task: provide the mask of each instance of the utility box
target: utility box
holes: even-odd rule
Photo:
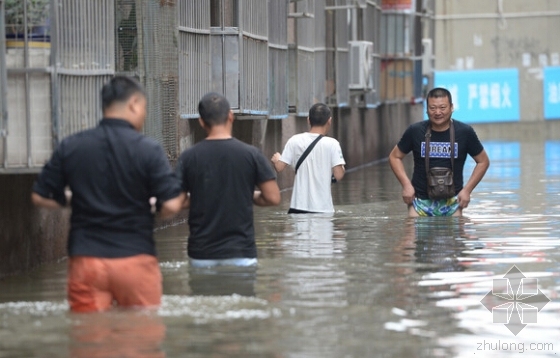
[[[374,86],[373,75],[373,43],[368,41],[349,41],[349,89],[356,91],[372,91]]]

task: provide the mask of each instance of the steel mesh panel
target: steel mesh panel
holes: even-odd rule
[[[267,102],[268,84],[266,80],[268,73],[268,46],[266,42],[243,36],[243,53],[242,76],[244,89],[242,89],[240,95],[243,100],[240,106],[240,110],[242,113],[263,115],[267,113],[268,107]]]
[[[288,2],[284,1],[270,1],[268,7],[268,39],[269,43],[279,45],[287,45],[287,26]]]
[[[136,0],[118,0],[115,5],[116,9],[115,23],[116,29],[116,39],[117,45],[116,49],[117,59],[116,64],[117,70],[121,73],[125,72],[138,71],[138,27],[136,6]]]
[[[326,52],[323,48],[320,50],[315,50],[314,57],[314,70],[315,74],[314,89],[314,93],[315,101],[325,103],[327,102],[327,88],[325,78],[327,70],[326,61],[327,63]]]
[[[96,126],[102,115],[99,93],[104,83],[109,80],[112,76],[86,76],[66,75],[62,74],[58,76],[59,100],[59,114],[60,118],[58,131],[61,139],[76,132]]]
[[[61,68],[69,70],[78,75],[90,75],[94,73],[83,70],[99,70],[104,71],[109,70],[114,71],[115,46],[113,25],[115,20],[113,1],[107,0],[87,1],[59,0],[58,12],[57,65]]]
[[[57,111],[58,116],[55,125],[59,140],[78,131],[93,127],[97,124],[102,115],[99,96],[101,87],[114,74],[115,52],[115,38],[113,28],[115,17],[114,2],[109,0],[90,1],[59,0],[57,8],[57,35],[56,48],[57,82]]]
[[[210,77],[210,39],[208,35],[184,32],[180,32],[179,35],[179,102],[179,109],[182,118],[198,118],[198,113],[197,104],[201,97],[206,93],[210,91],[211,84]]]
[[[335,18],[336,23],[335,26],[336,30],[335,34],[336,58],[335,78],[336,82],[336,103],[340,106],[347,106],[349,101],[349,78],[348,74],[349,62],[348,44],[349,38],[348,19],[348,15],[347,11],[336,11]]]
[[[241,26],[244,32],[248,32],[251,34],[262,36],[267,36],[268,32],[268,23],[267,21],[268,17],[268,13],[267,9],[268,1],[258,0],[242,0],[242,21]]]
[[[315,48],[315,22],[313,18],[304,18],[296,20],[296,29],[297,43],[298,47]],[[307,11],[307,4],[304,2],[297,2],[296,5],[296,12],[303,11]],[[324,12],[324,7],[323,9],[317,9]]]
[[[178,25],[189,27],[193,29],[198,29],[205,30],[210,28],[210,1],[206,0],[178,0]]]
[[[325,12],[326,0],[315,0],[314,21],[314,47],[318,49],[324,49],[326,45],[326,34],[325,30],[326,24],[326,10]]]
[[[372,67],[372,75],[373,81],[372,81],[374,90],[365,94],[365,103],[371,105],[376,104],[380,102],[379,90],[380,82],[380,69],[381,63],[379,51],[380,47],[381,19],[381,10],[377,7],[368,3],[365,13],[364,26],[364,40],[373,42],[373,53],[374,55]]]
[[[142,13],[142,39],[140,48],[143,54],[142,59],[144,66],[141,76],[147,91],[148,107],[148,113],[144,129],[145,134],[154,138],[162,144],[167,153],[169,159],[175,160],[178,155],[177,135],[178,103],[178,88],[177,35],[176,31],[177,23],[177,9],[175,1],[163,1],[157,0],[139,1],[137,3],[137,18]]]
[[[288,3],[285,1],[274,1],[269,3],[268,15],[269,51],[269,89],[268,102],[269,118],[274,119],[287,117],[288,113],[288,69],[287,22],[286,18],[288,11]]]
[[[287,64],[288,58],[287,50],[271,48],[269,48],[269,99],[269,118],[274,119],[287,117],[288,113],[288,97]]]
[[[327,44],[326,39],[326,13],[325,8],[326,4],[326,0],[315,0],[315,4],[314,33],[315,33],[314,40],[315,44],[314,65],[315,76],[314,89],[314,101],[326,103],[327,101],[327,83],[325,80],[327,72],[326,61],[327,56],[326,47]]]
[[[259,115],[263,115],[268,113],[268,81],[262,81],[268,77],[268,10],[268,1],[254,0],[245,0],[242,4],[240,28],[243,34],[242,46],[241,83],[239,94],[240,98],[239,109],[241,113]]]
[[[297,106],[297,114],[300,116],[307,116],[309,109],[314,103],[314,95],[313,90],[315,77],[314,72],[314,59],[315,55],[313,51],[308,51],[300,48],[297,52],[297,61],[298,65],[297,70],[298,91]]]
[[[209,29],[210,27],[210,3],[206,0],[183,0],[178,3],[179,23],[178,65],[179,81],[179,109],[181,118],[198,118],[198,113],[197,106],[198,102],[203,95],[211,90],[210,41]]]

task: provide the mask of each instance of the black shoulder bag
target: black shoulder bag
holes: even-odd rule
[[[453,120],[450,123],[450,150],[451,168],[439,167],[430,168],[429,165],[430,141],[431,135],[431,124],[428,124],[425,136],[425,162],[428,186],[427,187],[429,199],[436,200],[448,199],[455,196],[455,188],[453,180],[454,159],[455,151],[454,131]]]

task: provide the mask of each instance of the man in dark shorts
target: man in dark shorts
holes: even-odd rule
[[[409,126],[398,143],[390,154],[389,159],[390,166],[402,186],[402,199],[408,206],[409,216],[462,216],[462,209],[466,208],[470,201],[471,193],[484,176],[490,164],[489,159],[473,128],[465,123],[452,119],[453,106],[450,92],[444,88],[434,88],[427,94],[427,112],[429,119]],[[430,199],[427,192],[427,178],[425,162],[426,133],[428,126],[431,126],[430,155],[430,167],[444,167],[451,168],[450,129],[451,124],[454,129],[454,149],[453,180],[455,188],[455,197],[439,200]],[[468,154],[475,160],[476,165],[467,183],[463,187],[463,169]],[[412,150],[414,159],[414,168],[412,180],[408,178],[402,160]]]
[[[200,116],[199,123],[207,133],[206,139],[196,144],[181,154],[177,172],[182,181],[183,191],[190,194],[188,256],[193,267],[207,267],[220,265],[253,266],[257,264],[257,256],[253,220],[253,205],[263,206],[278,205],[281,197],[274,172],[267,160],[259,150],[232,137],[232,129],[234,116],[226,97],[216,93],[207,93],[200,101],[198,107]]]
[[[115,305],[126,307],[156,307],[160,304],[162,292],[162,278],[157,259],[153,235],[154,215],[151,210],[150,199],[155,197],[163,219],[171,218],[181,209],[185,196],[160,144],[140,133],[146,117],[146,98],[142,86],[134,79],[119,76],[112,79],[103,86],[101,93],[103,118],[97,127],[73,135],[63,140],[55,150],[50,160],[44,167],[33,187],[32,200],[35,205],[50,208],[58,208],[70,204],[65,194],[66,186],[70,188],[72,213],[68,245],[69,264],[68,277],[68,297],[71,310],[77,312],[104,311]]]

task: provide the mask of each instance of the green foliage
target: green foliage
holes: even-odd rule
[[[5,15],[5,19],[8,32],[15,33],[24,33],[24,6],[27,5],[27,19],[28,31],[31,31],[33,27],[46,25],[46,22],[49,16],[50,0],[4,0]]]

